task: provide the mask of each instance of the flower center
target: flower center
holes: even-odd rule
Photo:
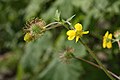
[[[106,41],[107,42],[111,41],[111,39],[107,38]]]
[[[76,36],[80,36],[81,38],[82,34],[82,31],[76,31]]]

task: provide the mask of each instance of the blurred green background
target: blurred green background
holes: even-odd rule
[[[35,17],[41,18],[45,20],[47,24],[53,21],[54,21],[55,10],[59,10],[61,12],[61,16],[64,20],[70,17],[75,14],[76,15],[71,22],[74,24],[78,22],[79,22],[84,25],[83,26],[85,30],[89,30],[91,34],[83,36],[83,39],[88,45],[96,54],[98,57],[107,68],[118,75],[120,75],[120,52],[116,42],[115,44],[114,42],[112,49],[103,49],[102,46],[102,37],[107,30],[111,32],[112,33],[118,29],[120,28],[120,0],[0,0],[0,80],[55,80],[110,80],[103,71],[100,70],[84,62],[79,62],[75,60],[71,60],[69,64],[64,63],[60,61],[59,56],[63,50],[67,47],[73,47],[75,50],[74,54],[81,57],[89,60],[95,62],[92,58],[87,52],[84,47],[80,44],[75,43],[75,41],[68,41],[67,39],[66,32],[67,30],[63,28],[57,28],[46,32],[44,35],[34,42],[26,43],[23,40],[24,33],[22,29],[27,20],[29,20]]]

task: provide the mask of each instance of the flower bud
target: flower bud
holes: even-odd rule
[[[120,50],[120,30],[118,30],[114,32],[114,37],[115,37],[118,44]]]
[[[68,63],[71,58],[72,58],[74,57],[70,54],[73,54],[74,50],[73,48],[68,47],[64,52],[60,54],[60,57],[61,61]]]
[[[24,37],[24,41],[28,42],[32,41],[32,35],[30,33],[26,33]]]
[[[118,30],[114,32],[114,37],[120,40],[120,30]]]
[[[32,20],[27,22],[24,29],[25,33],[26,33],[24,37],[24,40],[28,42],[36,39],[40,37],[46,30],[45,25],[46,25],[44,21],[41,19],[36,18]]]

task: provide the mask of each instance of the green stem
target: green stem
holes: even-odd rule
[[[60,22],[53,22],[45,26],[46,28],[52,26],[50,25],[60,24]]]
[[[97,62],[101,67],[100,67],[107,75],[111,80],[115,80],[116,79],[112,77],[107,70],[103,65],[101,62],[100,60],[99,62],[99,60],[95,54],[93,52],[86,44],[82,42],[82,40],[79,41],[86,47],[86,48],[90,54]],[[65,24],[61,24],[60,22],[55,22],[51,23],[44,27],[46,27],[46,30],[49,30],[55,28],[59,26],[64,25]],[[52,26],[53,24],[54,26]],[[55,24],[56,24],[57,25],[55,25]],[[49,26],[50,26],[50,27],[49,28]]]
[[[77,57],[72,54],[71,54],[73,58],[79,61],[83,61],[99,69],[102,69],[100,66],[94,63],[84,59],[80,57]],[[120,77],[119,77],[115,74],[112,72],[108,70],[107,70],[109,74],[110,74],[116,78],[116,79],[120,80]]]
[[[115,80],[115,78],[114,78],[109,74],[107,70],[103,65],[101,62],[93,52],[80,38],[80,41],[86,48],[89,53],[96,61],[101,67],[102,69],[111,80]]]
[[[48,30],[53,29],[57,27],[62,26],[62,24],[57,24],[48,28],[45,29]]]
[[[65,24],[67,23],[69,26],[69,23],[67,22],[64,23],[60,22],[53,22],[45,26],[46,30],[54,29],[55,28],[60,26],[64,26],[65,28],[69,30],[69,28],[67,28]]]

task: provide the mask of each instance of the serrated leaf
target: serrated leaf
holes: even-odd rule
[[[74,15],[72,16],[65,21],[70,21],[76,16]]]
[[[59,22],[60,20],[60,14],[61,14],[57,9],[55,15],[54,19]]]
[[[69,64],[67,64],[60,62],[59,62],[58,58],[54,58],[47,68],[45,69],[47,70],[45,70],[39,74],[38,79],[36,80],[79,80],[79,76],[83,73],[83,71],[82,67],[80,63],[73,60],[74,61]]]
[[[41,65],[38,63],[42,63],[44,60],[45,62],[47,57],[48,58],[52,50],[52,46],[51,42],[52,44],[51,40],[51,36],[50,32],[47,32],[43,35],[45,36],[43,36],[39,39],[36,41],[34,41],[30,43],[26,44],[25,50],[25,54],[23,56],[21,60],[21,64],[25,70],[29,72],[33,72],[35,69],[36,67],[37,69],[37,66]],[[44,56],[43,58],[42,56],[44,55]],[[41,60],[42,61],[41,62],[39,61]],[[42,57],[42,58],[42,60],[41,58]]]

